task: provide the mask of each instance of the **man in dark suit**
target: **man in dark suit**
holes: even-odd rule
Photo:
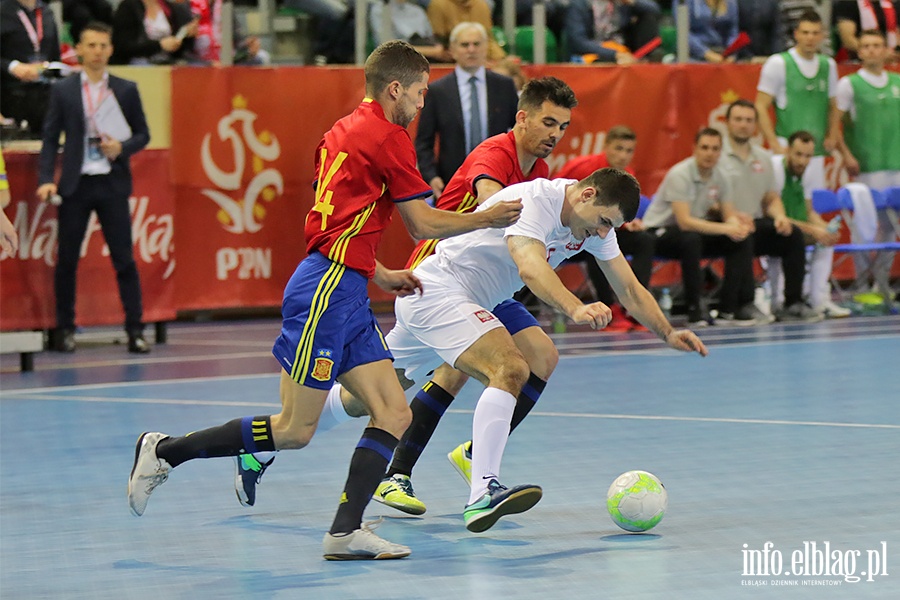
[[[486,138],[509,131],[515,124],[518,100],[515,84],[511,78],[485,70],[489,35],[480,23],[462,22],[453,29],[450,36],[450,51],[456,63],[454,72],[430,84],[424,108],[421,112],[415,142],[419,170],[432,188],[436,198],[473,148]],[[436,136],[438,140],[437,157],[434,150]],[[479,116],[476,120],[471,117],[474,112]]]
[[[96,211],[114,266],[125,315],[125,328],[128,335],[128,351],[138,353],[150,352],[143,335],[142,304],[138,271],[133,255],[129,202],[132,186],[129,157],[149,143],[149,133],[136,83],[107,74],[106,68],[112,53],[111,29],[108,25],[96,22],[86,25],[76,48],[83,65],[83,72],[66,78],[53,86],[48,113],[45,120],[39,166],[38,197],[47,202],[58,194],[63,198],[58,210],[59,248],[55,277],[57,328],[52,339],[53,350],[74,352],[76,273],[81,247],[91,212]],[[53,183],[55,162],[62,130],[66,134],[59,185]],[[115,111],[120,111],[128,127],[115,126]]]

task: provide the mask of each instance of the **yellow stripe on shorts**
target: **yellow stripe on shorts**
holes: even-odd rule
[[[343,265],[333,263],[320,281],[311,303],[309,314],[298,345],[291,373],[291,378],[299,383],[304,383],[311,353],[317,325],[319,320],[327,307],[330,296],[336,288],[345,270]]]

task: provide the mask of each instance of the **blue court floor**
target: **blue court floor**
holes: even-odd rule
[[[466,532],[460,515],[468,492],[445,458],[447,452],[469,437],[478,386],[470,383],[444,418],[413,476],[417,493],[429,508],[423,517],[409,517],[373,502],[366,519],[384,518],[377,533],[413,548],[412,557],[398,561],[331,563],[321,558],[321,540],[333,517],[351,453],[365,423],[353,422],[317,437],[307,449],[281,453],[261,483],[256,508],[240,507],[233,490],[233,463],[230,459],[198,460],[180,466],[154,494],[143,518],[130,515],[124,494],[137,436],[146,429],[181,434],[243,416],[278,412],[278,366],[268,351],[280,325],[274,320],[171,325],[168,344],[155,346],[150,356],[129,356],[116,330],[92,330],[79,335],[76,354],[39,354],[34,373],[17,373],[18,357],[3,355],[0,372],[0,599],[402,598],[407,599],[592,598],[900,598],[900,317],[872,317],[744,329],[711,328],[700,332],[712,352],[706,359],[669,350],[648,334],[571,333],[553,336],[564,355],[539,404],[508,442],[502,480],[543,485],[544,499],[529,512],[504,519],[483,535]],[[605,508],[606,489],[617,475],[632,468],[654,472],[669,489],[669,510],[660,525],[647,534],[625,534],[610,521]]]

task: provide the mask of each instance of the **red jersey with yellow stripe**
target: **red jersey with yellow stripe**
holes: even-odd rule
[[[479,179],[488,178],[496,181],[504,187],[538,178],[548,178],[549,167],[543,159],[538,158],[529,175],[525,176],[521,169],[517,151],[514,133],[510,132],[489,138],[477,146],[468,156],[447,184],[435,205],[438,209],[455,211],[461,213],[473,212],[479,204],[476,197],[475,186]],[[423,260],[434,253],[437,243],[441,240],[422,240],[417,245],[407,263],[406,268],[413,269]]]
[[[390,222],[394,203],[425,197],[433,193],[417,170],[415,151],[407,129],[387,121],[382,107],[374,100],[366,97],[352,114],[341,119],[325,134],[316,151],[315,204],[306,217],[305,232],[308,254],[317,251],[334,262],[355,270],[369,278],[373,277],[375,270],[375,253],[384,230]]]

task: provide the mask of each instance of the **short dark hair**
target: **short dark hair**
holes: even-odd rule
[[[85,25],[82,30],[79,34],[79,43],[83,36],[84,32],[89,31],[105,34],[112,36],[112,28],[109,24],[99,21],[92,21]]]
[[[428,60],[410,44],[400,40],[391,40],[376,47],[366,60],[364,68],[367,94],[371,96],[379,94],[393,81],[397,81],[406,88],[420,80],[422,74],[431,72]]]
[[[563,81],[555,77],[541,77],[530,81],[524,85],[518,104],[518,110],[535,110],[540,108],[545,101],[567,109],[573,109],[578,103],[573,90]]]
[[[636,140],[636,134],[630,127],[623,125],[617,125],[610,128],[605,137],[605,143],[609,143],[618,140],[628,140],[632,141]]]
[[[875,36],[879,37],[886,43],[887,39],[885,33],[878,29],[867,29],[861,31],[858,35],[858,40],[865,36]]]
[[[758,118],[758,111],[756,107],[753,103],[746,99],[738,99],[730,104],[727,109],[725,117],[726,121],[730,119],[730,116],[733,108],[737,107],[741,107],[748,108],[753,110],[755,116]]]
[[[700,138],[705,136],[718,137],[721,141],[722,135],[720,131],[714,128],[710,127],[703,127],[696,133],[694,141],[695,146],[699,142]]]
[[[796,30],[802,22],[812,23],[822,25],[823,22],[820,14],[815,10],[811,9],[807,9],[802,12],[799,17],[794,28]]]
[[[815,138],[810,132],[803,130],[798,130],[791,134],[788,139],[788,146],[791,146],[794,142],[798,140],[801,142],[806,143],[815,142]]]
[[[631,175],[624,171],[609,167],[596,170],[590,175],[579,181],[578,185],[582,187],[593,187],[598,191],[594,203],[598,205],[617,206],[620,210],[625,221],[631,221],[636,217],[640,201],[640,186],[637,180]]]

